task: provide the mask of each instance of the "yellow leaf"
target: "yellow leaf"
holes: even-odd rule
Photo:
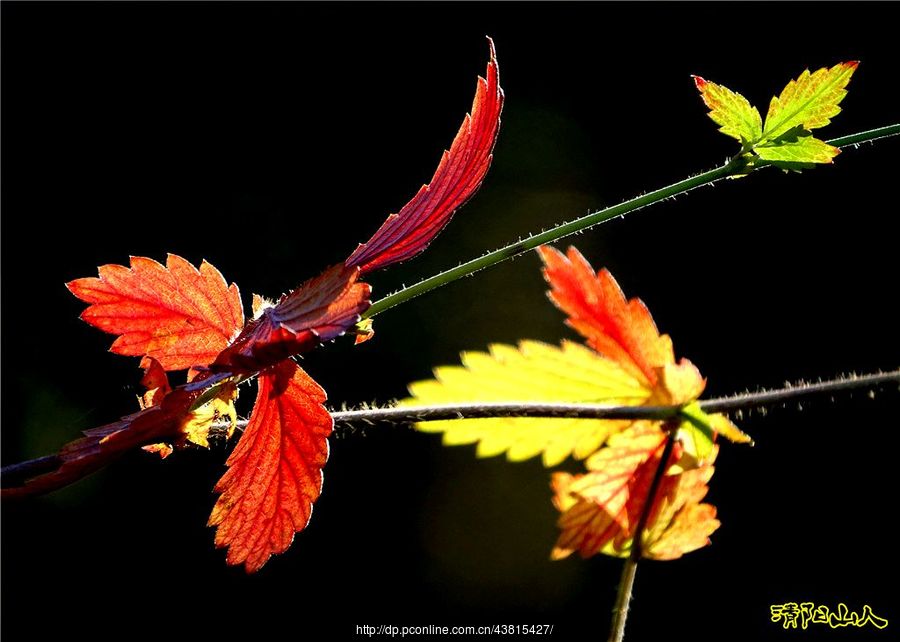
[[[435,379],[410,384],[411,397],[400,405],[480,402],[607,403],[613,406],[645,406],[654,392],[615,362],[581,345],[565,341],[560,347],[535,341],[521,341],[518,346],[496,344],[489,347],[489,353],[467,352],[462,355],[463,366],[442,367],[435,369]],[[581,460],[596,451],[611,435],[634,423],[626,420],[609,420],[553,418],[487,418],[420,422],[416,428],[425,432],[443,432],[445,445],[478,444],[477,455],[483,457],[506,453],[509,460],[520,461],[542,454],[545,466],[556,465],[571,455]]]

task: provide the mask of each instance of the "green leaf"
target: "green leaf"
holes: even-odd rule
[[[796,169],[816,163],[831,163],[833,158],[840,153],[839,149],[830,145],[808,134],[804,136],[799,136],[792,140],[782,138],[771,143],[755,147],[754,150],[759,157],[785,169]]]
[[[719,131],[738,140],[743,144],[755,142],[762,136],[762,120],[759,112],[744,96],[721,85],[707,81],[699,76],[693,76],[696,85],[706,106],[710,109],[709,116],[712,120],[721,126]]]
[[[685,420],[678,429],[678,438],[683,445],[686,453],[701,463],[707,460],[713,451],[714,447],[713,437],[714,431],[710,423],[709,417],[702,410],[696,401],[681,408],[681,415]]]
[[[839,104],[847,93],[845,88],[858,65],[857,60],[838,64],[830,68],[823,68],[811,73],[807,69],[795,80],[790,81],[779,96],[771,99],[761,141],[770,141],[797,127],[809,130],[822,127],[829,124],[831,118],[841,112]]]
[[[678,429],[678,437],[685,449],[685,453],[689,455],[702,465],[710,456],[714,448],[714,434],[718,434],[736,443],[746,443],[753,445],[752,439],[738,428],[725,416],[721,414],[707,414],[701,408],[698,402],[693,402],[683,407],[680,411],[681,416],[685,420]]]

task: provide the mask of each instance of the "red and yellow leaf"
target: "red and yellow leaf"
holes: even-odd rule
[[[554,503],[561,512],[559,523],[562,532],[552,553],[553,559],[561,559],[576,551],[585,558],[599,553],[622,557],[630,555],[642,513],[646,510],[649,493],[665,447],[666,435],[655,423],[641,422],[610,438],[608,446],[595,454],[587,462],[588,473],[578,475],[559,473],[553,475]],[[650,508],[642,539],[642,556],[654,559],[672,559],[709,543],[708,535],[718,527],[714,507],[698,504],[707,492],[706,483],[712,475],[715,450],[705,465],[687,470],[680,465],[681,447],[676,443]]]
[[[846,87],[859,64],[857,60],[837,64],[830,68],[821,68],[812,73],[807,69],[796,79],[789,82],[778,97],[772,97],[765,121],[763,136],[763,140],[771,140],[779,138],[789,131],[798,128],[810,130],[828,125],[831,119],[841,111],[839,104],[847,94]]]
[[[271,555],[283,552],[290,546],[295,533],[305,528],[322,487],[322,469],[328,457],[328,438],[333,426],[332,418],[322,404],[326,398],[325,392],[293,361],[285,360],[260,375],[258,397],[245,431],[227,462],[229,469],[216,485],[216,492],[221,493],[208,524],[217,527],[215,540],[217,547],[228,547],[227,562],[233,565],[243,564],[248,572],[258,571]]]
[[[627,300],[612,275],[605,268],[596,273],[577,249],[570,247],[566,256],[550,246],[541,246],[538,252],[544,263],[543,275],[552,288],[548,296],[558,308],[569,315],[567,324],[584,336],[590,346],[605,356],[615,361],[639,379],[646,381],[649,386],[655,386],[658,378],[657,369],[675,362],[671,339],[666,335],[660,335],[649,311],[640,299]]]
[[[220,353],[210,367],[214,371],[256,372],[296,354],[301,353],[343,334],[358,323],[361,315],[370,305],[370,286],[357,280],[360,273],[359,268],[338,264],[326,270],[318,276],[308,280],[295,290],[284,296],[274,305],[267,305],[260,297],[255,300],[256,314],[232,344]]]
[[[77,279],[66,285],[73,294],[91,305],[80,315],[86,322],[106,332],[119,335],[110,348],[115,353],[130,356],[148,356],[157,360],[165,370],[177,370],[211,363],[245,323],[237,285],[228,285],[218,270],[204,260],[198,269],[180,257],[170,253],[165,266],[145,257],[131,257],[131,269],[117,265],[106,265],[99,268],[99,277]]]
[[[493,41],[489,39],[490,57],[485,78],[479,77],[471,114],[467,114],[449,150],[445,151],[430,183],[423,186],[413,198],[397,213],[390,216],[367,242],[359,245],[346,261],[346,266],[358,266],[365,273],[411,258],[423,251],[450,220],[455,212],[478,190],[491,164],[493,150],[499,128],[504,95],[499,85],[499,71]]]
[[[696,85],[706,106],[710,109],[709,116],[712,120],[721,126],[719,131],[745,144],[755,142],[762,136],[762,121],[759,111],[741,94],[733,91],[724,86],[706,80],[699,76],[693,76]]]
[[[647,308],[638,299],[627,301],[609,271],[596,273],[576,249],[570,248],[568,257],[547,246],[538,249],[545,264],[544,275],[552,287],[549,298],[569,316],[569,324],[581,332],[595,351],[564,341],[561,348],[533,341],[521,341],[518,347],[494,344],[489,353],[463,352],[463,366],[435,368],[435,379],[410,384],[411,397],[400,405],[494,402],[539,402],[606,403],[613,406],[682,405],[693,401],[701,395],[706,383],[695,366],[685,359],[676,364],[670,338],[659,334]],[[520,461],[542,453],[545,466],[557,465],[570,455],[583,459],[602,447],[609,436],[631,425],[632,421],[583,419],[502,417],[418,422],[417,429],[426,432],[443,432],[445,446],[478,443],[477,455],[483,457],[506,453],[509,460]],[[702,462],[712,448],[713,429],[701,422],[685,424],[683,431],[691,443],[689,452]]]

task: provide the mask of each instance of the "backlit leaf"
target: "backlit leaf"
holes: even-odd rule
[[[285,360],[260,374],[258,397],[247,426],[235,449],[227,460],[228,470],[216,485],[216,492],[221,493],[208,524],[217,527],[215,539],[216,547],[228,547],[227,562],[233,565],[243,564],[248,572],[258,571],[271,555],[283,552],[289,547],[296,532],[306,527],[322,486],[322,469],[328,457],[328,438],[333,426],[332,418],[322,404],[326,398],[325,392],[293,361]]]
[[[561,559],[576,551],[584,558],[600,553],[621,557],[630,555],[641,516],[645,510],[653,479],[660,464],[667,436],[655,423],[641,422],[610,438],[609,444],[586,461],[588,472],[580,475],[558,473],[553,476],[554,502],[561,514],[559,524],[562,531],[552,554],[553,559]],[[707,493],[706,483],[711,476],[715,449],[706,465],[687,470],[679,464],[681,449],[677,443],[666,465],[667,473],[662,477],[652,504],[642,538],[643,557],[654,559],[672,559],[709,543],[708,536],[718,525],[713,507],[697,510],[698,503]],[[691,522],[692,516],[704,516],[701,521]]]
[[[759,111],[749,103],[744,96],[721,85],[707,81],[699,76],[693,76],[696,85],[706,106],[710,109],[709,116],[712,120],[721,126],[719,131],[736,139],[743,144],[754,142],[759,139],[762,133],[762,121]]]
[[[198,269],[179,256],[169,254],[165,266],[149,258],[131,257],[131,269],[117,265],[107,265],[99,267],[99,277],[77,279],[66,285],[74,295],[91,305],[80,315],[86,322],[106,332],[119,335],[110,349],[117,354],[133,356],[148,356],[157,360],[166,371],[182,369],[211,363],[245,323],[237,285],[228,285],[219,271],[204,260]]]
[[[440,367],[435,370],[435,379],[413,383],[409,388],[413,398],[400,403],[408,405],[414,403],[432,404],[472,402],[520,402],[524,401],[608,403],[612,405],[643,405],[651,397],[652,391],[642,379],[637,379],[615,362],[577,344],[566,341],[560,347],[533,341],[522,341],[518,347],[499,344],[490,346],[489,353],[467,352],[462,355],[462,366]],[[545,466],[555,465],[570,455],[583,459],[599,448],[609,435],[629,425],[628,421],[499,417],[495,418],[419,422],[417,429],[427,432],[443,432],[445,445],[478,444],[477,455],[484,457],[505,453],[511,461],[524,460],[542,453]]]
[[[839,149],[810,135],[801,135],[790,139],[780,139],[774,142],[757,146],[753,149],[759,157],[785,169],[799,169],[814,163],[826,164],[831,163],[833,158],[840,153]]]
[[[618,363],[637,378],[646,381],[648,386],[655,386],[657,379],[656,369],[674,361],[672,342],[667,335],[660,335],[646,306],[638,298],[627,301],[618,284],[607,270],[596,272],[576,248],[570,247],[566,255],[549,246],[542,246],[537,250],[544,263],[543,275],[552,288],[548,296],[558,308],[569,315],[567,323],[585,337],[588,344],[598,352]]]
[[[762,140],[772,140],[797,127],[810,130],[828,125],[831,118],[840,113],[840,103],[846,95],[846,87],[858,65],[857,60],[838,64],[830,68],[822,68],[812,73],[807,69],[795,80],[790,81],[779,96],[772,99],[766,116]]]
[[[423,186],[418,192],[398,213],[390,215],[368,242],[359,245],[346,261],[347,266],[358,266],[365,273],[411,258],[423,251],[450,220],[455,212],[478,190],[491,164],[493,150],[499,128],[504,95],[499,85],[499,73],[493,41],[489,39],[490,57],[485,78],[479,77],[471,114],[466,116],[449,150],[444,152],[438,167],[430,183]]]
[[[232,344],[220,353],[210,367],[215,371],[252,372],[263,369],[293,355],[301,353],[343,334],[358,323],[361,313],[371,305],[369,298],[371,291],[370,285],[358,281],[359,269],[338,264],[329,268],[318,276],[308,280],[290,293],[284,296],[274,305],[267,304],[260,298],[256,299],[256,314]]]
[[[129,450],[147,445],[174,441],[181,435],[181,427],[197,394],[179,388],[164,396],[159,404],[147,408],[109,424],[84,431],[85,436],[63,446],[57,455],[57,465],[53,470],[24,481],[21,485],[3,486],[2,497],[23,497],[50,492],[72,483],[98,470],[123,453]]]

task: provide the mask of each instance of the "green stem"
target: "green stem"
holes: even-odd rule
[[[746,166],[742,156],[738,155],[719,167],[680,181],[668,186],[562,224],[518,242],[513,243],[397,291],[375,302],[362,316],[366,319],[427,292],[531,250],[543,244],[555,241],[611,219],[740,173]],[[878,128],[826,141],[837,147],[845,147],[900,134],[900,123]]]
[[[883,138],[900,135],[900,123],[898,123],[865,131],[826,141],[830,145],[841,148],[850,146],[865,142],[871,142],[878,139]]]
[[[733,174],[743,163],[736,158],[721,166],[608,208],[603,209],[508,245],[433,276],[378,300],[363,314],[363,318],[369,318],[408,300],[461,278],[519,255],[540,246],[655,203],[716,181]]]

